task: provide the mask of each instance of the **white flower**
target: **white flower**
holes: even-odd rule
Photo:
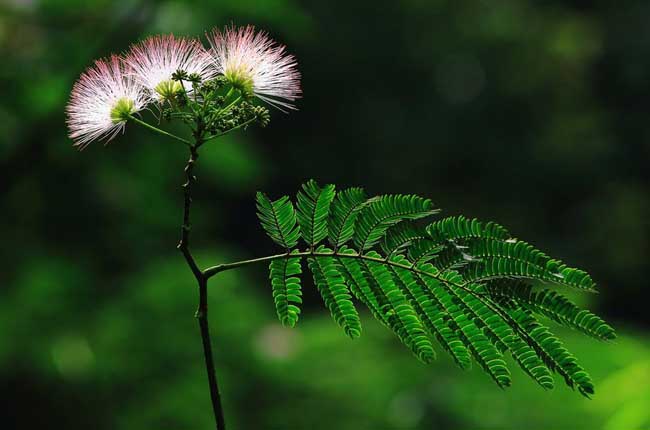
[[[70,100],[66,108],[69,136],[81,150],[93,141],[106,138],[107,142],[114,138],[119,132],[123,130],[129,117],[143,108],[146,102],[142,86],[125,74],[124,66],[120,57],[113,55],[110,59],[98,60],[82,74],[72,88]]]
[[[171,34],[150,37],[139,43],[132,46],[125,60],[130,73],[149,91],[149,96],[156,100],[160,100],[171,97],[182,88],[180,82],[172,80],[172,74],[180,69],[188,74],[198,74],[204,81],[214,78],[217,73],[213,66],[211,57],[197,39],[177,38]],[[188,92],[191,90],[191,85],[187,82],[182,82]]]
[[[234,26],[221,31],[215,28],[208,37],[216,68],[234,87],[244,92],[251,93],[274,106],[295,109],[292,103],[301,96],[300,77],[295,57],[286,53],[285,46],[277,44],[264,32],[256,32],[253,26],[235,28]]]

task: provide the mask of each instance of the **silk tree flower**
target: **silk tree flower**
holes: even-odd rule
[[[98,60],[82,74],[73,87],[69,102],[66,108],[69,135],[77,147],[83,149],[95,140],[106,139],[107,142],[113,139],[119,132],[124,130],[126,123],[132,115],[144,108],[146,104],[146,98],[141,85],[127,75],[122,60],[119,56],[113,55],[110,59]]]
[[[285,46],[276,43],[264,32],[256,32],[253,26],[241,27],[237,28],[233,26],[222,31],[215,29],[208,35],[211,51],[217,71],[225,77],[228,82],[240,91],[254,95],[264,101],[279,108],[283,107],[291,109],[295,109],[292,103],[301,96],[300,77],[295,57],[286,53]]]
[[[151,98],[158,101],[171,97],[185,86],[185,90],[191,91],[191,86],[186,82],[182,82],[172,80],[173,73],[179,70],[185,71],[188,75],[197,74],[205,81],[215,77],[217,73],[213,66],[211,57],[197,39],[177,38],[171,34],[150,37],[139,43],[132,46],[125,60],[130,73],[148,90]]]

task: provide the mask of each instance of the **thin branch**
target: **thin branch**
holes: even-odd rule
[[[286,258],[301,257],[326,257],[349,258],[380,263],[400,268],[424,275],[469,291],[473,291],[465,286],[467,284],[459,284],[451,282],[435,274],[417,269],[413,266],[387,260],[383,258],[378,258],[356,253],[347,254],[335,252],[323,252],[305,251],[303,252],[278,254],[254,259],[246,260],[230,263],[226,263],[210,267],[203,271],[203,275],[208,279],[217,274],[224,271],[252,264]]]
[[[204,353],[204,358],[210,390],[211,401],[217,430],[225,430],[225,422],[220,393],[217,380],[214,363],[208,317],[208,300],[207,279],[203,277],[199,281],[199,306],[197,310],[196,317],[199,323]]]
[[[404,269],[415,273],[420,276],[424,275],[439,280],[444,284],[453,286],[471,294],[497,314],[508,323],[512,322],[513,320],[496,308],[488,301],[484,300],[484,295],[467,287],[466,283],[460,284],[444,279],[432,273],[416,269],[414,266],[398,263],[380,258],[372,257],[355,253],[353,254],[345,254],[334,252],[316,252],[306,251],[304,252],[279,254],[253,259],[246,260],[230,263],[226,263],[210,267],[203,271],[203,275],[208,279],[221,272],[253,264],[271,261],[273,260],[300,257],[326,257],[349,258],[370,261]],[[522,334],[528,337],[527,332]]]
[[[191,215],[192,193],[193,186],[196,181],[194,174],[194,168],[199,156],[198,149],[202,141],[203,132],[199,122],[199,130],[195,133],[196,143],[189,146],[190,152],[190,157],[184,169],[186,180],[183,186],[184,199],[183,222],[181,228],[181,238],[177,247],[182,253],[198,284],[199,292],[199,304],[195,315],[198,321],[201,335],[204,354],[204,359],[209,385],[211,401],[217,430],[225,430],[225,422],[220,393],[215,370],[209,326],[208,313],[208,294],[207,285],[208,279],[199,268],[190,250]]]
[[[232,128],[220,133],[206,137],[203,142],[204,143],[227,134],[238,129],[240,129],[250,124],[256,120],[257,118],[254,117]]]
[[[191,142],[183,138],[158,128],[132,115],[129,115],[129,119],[142,126],[150,130],[160,134],[174,139],[182,142],[186,145],[191,147],[192,146]]]
[[[192,272],[197,280],[201,279],[203,275],[191,253],[189,247],[189,243],[191,226],[190,215],[192,199],[192,189],[193,185],[196,181],[193,171],[195,164],[198,159],[198,151],[196,145],[190,145],[190,157],[184,169],[186,180],[182,187],[184,195],[184,200],[183,223],[181,227],[181,238],[177,247],[182,253]]]
[[[241,97],[243,96],[239,95],[226,106],[218,111],[218,115],[222,114],[222,113],[226,112],[231,108],[239,101],[243,98]]]

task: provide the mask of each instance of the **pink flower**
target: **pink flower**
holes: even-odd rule
[[[211,57],[197,39],[177,38],[171,34],[150,37],[139,43],[132,46],[125,60],[130,73],[147,89],[151,98],[155,100],[160,100],[169,97],[182,88],[181,83],[172,80],[172,74],[178,70],[182,70],[190,74],[197,73],[204,81],[214,78],[217,73],[213,66]],[[191,85],[186,82],[182,82],[186,90],[191,91]]]
[[[295,109],[292,103],[301,96],[300,77],[295,57],[286,53],[284,45],[280,45],[268,37],[265,32],[256,32],[253,26],[241,27],[237,28],[233,26],[222,31],[215,29],[208,36],[212,54],[217,71],[222,74],[235,88],[252,94],[274,106]]]
[[[66,109],[69,134],[78,148],[83,149],[93,141],[105,138],[107,142],[114,138],[120,131],[124,130],[125,125],[130,116],[139,111],[145,106],[146,102],[142,86],[126,75],[123,64],[119,56],[113,55],[110,59],[98,60],[82,74],[72,88],[70,100]]]

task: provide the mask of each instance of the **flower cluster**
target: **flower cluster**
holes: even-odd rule
[[[279,109],[295,109],[294,102],[301,96],[300,77],[295,58],[287,53],[284,46],[276,43],[265,32],[256,32],[252,25],[243,28],[229,27],[223,31],[215,29],[208,33],[209,48],[205,48],[198,39],[166,35],[152,36],[130,47],[127,53],[97,61],[85,71],[74,85],[66,111],[69,135],[81,150],[91,142],[103,139],[110,142],[136,114],[151,105],[164,112],[166,117],[171,118],[170,108],[178,110],[189,100],[221,104],[217,111],[219,115],[211,125],[212,132],[222,130],[226,124],[242,123],[246,118],[255,118],[263,125],[268,122],[268,111],[251,104],[251,98],[257,98]],[[212,92],[224,87],[230,87],[226,94],[213,97]]]
[[[244,28],[228,28],[223,32],[215,29],[209,37],[217,71],[222,74],[237,88],[245,92],[253,93],[259,98],[273,105],[293,109],[292,103],[300,96],[300,75],[296,68],[296,61],[294,57],[285,53],[285,46],[277,45],[263,32],[256,33],[254,27],[248,26]],[[287,102],[278,99],[285,99]]]

